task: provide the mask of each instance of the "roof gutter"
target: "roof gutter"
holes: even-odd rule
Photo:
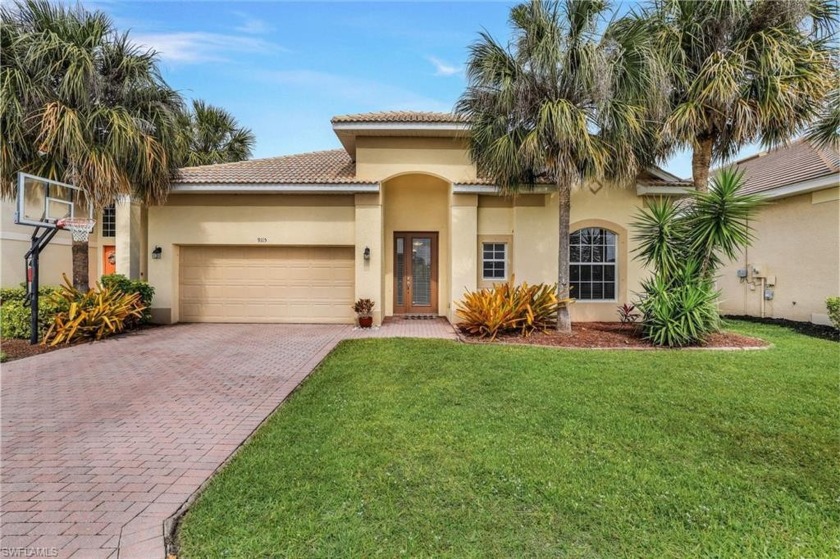
[[[779,199],[812,192],[828,188],[840,186],[840,173],[833,173],[825,176],[775,188],[764,191],[757,192],[755,193],[767,200]]]
[[[319,183],[307,184],[174,184],[169,192],[186,194],[195,193],[235,194],[344,194],[367,193],[378,193],[380,189],[379,183]]]
[[[660,185],[654,186],[646,186],[642,184],[636,184],[636,194],[639,196],[663,196],[674,195],[679,196],[686,195],[695,190],[692,186],[664,186]]]

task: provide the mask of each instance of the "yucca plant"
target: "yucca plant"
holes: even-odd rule
[[[64,284],[59,291],[50,296],[55,302],[65,305],[67,309],[56,314],[53,323],[45,335],[43,343],[53,346],[63,343],[70,343],[83,339],[91,339],[98,340],[123,331],[127,320],[141,318],[145,309],[139,293],[126,294],[117,289],[106,288],[97,283],[96,288],[84,292],[75,288],[65,274]]]
[[[509,282],[496,284],[492,287],[466,293],[463,301],[456,303],[456,314],[460,319],[458,325],[465,332],[482,338],[487,337],[494,339],[501,333],[517,331],[526,336],[536,330],[545,330],[555,327],[558,306],[570,304],[571,299],[558,297],[556,286],[547,284],[530,285],[526,283],[515,285],[513,279]]]
[[[642,284],[642,297],[637,306],[642,313],[642,335],[656,345],[673,347],[701,343],[709,334],[718,330],[720,322],[717,307],[719,294],[713,284],[716,272],[725,260],[730,260],[751,243],[753,236],[749,221],[751,213],[761,204],[761,199],[754,195],[740,193],[743,173],[726,168],[713,177],[711,189],[707,192],[694,191],[686,200],[676,202],[669,198],[650,201],[638,215],[633,227],[636,233],[634,239],[639,243],[636,258],[653,269],[653,277]]]

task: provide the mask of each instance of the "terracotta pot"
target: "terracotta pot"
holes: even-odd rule
[[[358,318],[359,326],[362,328],[371,328],[373,323],[373,317],[371,316],[359,316]]]

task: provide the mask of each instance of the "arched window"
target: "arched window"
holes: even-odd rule
[[[617,252],[617,234],[607,229],[594,227],[581,229],[572,233],[570,237],[570,273],[571,297],[583,301],[615,301],[617,292],[617,272],[616,268]]]

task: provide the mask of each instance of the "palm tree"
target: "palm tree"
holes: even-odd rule
[[[533,0],[514,7],[509,15],[514,35],[507,49],[486,33],[472,46],[468,67],[468,84],[455,109],[470,122],[470,154],[480,171],[493,178],[502,194],[514,194],[540,183],[553,185],[556,190],[559,209],[558,291],[567,294],[569,287],[569,254],[570,202],[572,189],[590,179],[625,183],[634,179],[640,169],[650,163],[657,140],[644,119],[646,111],[655,113],[656,106],[643,107],[638,100],[658,98],[647,94],[649,88],[660,87],[665,79],[648,56],[630,56],[611,34],[600,35],[597,28],[606,9],[605,1],[571,0],[564,2]],[[558,312],[557,329],[568,333],[572,327],[566,306]]]
[[[225,110],[208,104],[201,100],[193,100],[192,105],[192,112],[181,114],[180,125],[183,135],[184,153],[183,165],[194,166],[241,161],[249,158],[255,143],[255,137],[251,130],[239,126],[234,116]]]
[[[840,149],[840,88],[834,88],[827,96],[824,104],[816,121],[812,124],[807,133],[807,138],[815,145],[819,147],[830,147],[836,150]]]
[[[53,5],[43,0],[27,0],[0,7],[2,59],[0,63],[0,97],[2,105],[0,144],[0,194],[7,198],[14,194],[14,176],[20,171],[74,184],[85,191],[96,208],[111,204],[118,195],[130,195],[148,204],[164,202],[168,192],[170,177],[177,164],[177,119],[182,103],[180,96],[165,83],[157,70],[155,52],[142,49],[131,43],[127,36],[116,33],[109,18],[101,12],[89,12],[78,6]],[[73,243],[73,282],[83,290],[88,284],[88,243]]]
[[[690,148],[692,152],[692,172],[695,189],[707,191],[711,162],[724,162],[746,145],[758,141],[767,147],[781,143],[796,135],[815,118],[836,77],[831,55],[831,42],[838,10],[834,0],[653,0],[646,8],[627,17],[621,27],[652,43],[645,51],[657,53],[672,77],[669,99],[672,111],[664,123],[664,137],[670,148]]]

